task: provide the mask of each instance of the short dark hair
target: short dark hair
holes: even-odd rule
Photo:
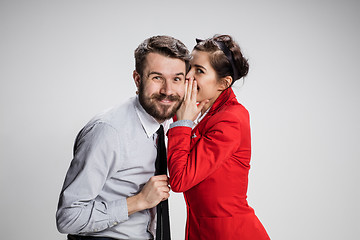
[[[232,37],[228,35],[219,35],[217,34],[212,37],[205,40],[199,40],[197,44],[195,45],[194,50],[202,51],[209,53],[210,63],[220,79],[227,76],[232,76],[233,80],[230,86],[237,80],[247,75],[249,68],[248,60],[244,58],[240,48],[238,44],[234,41]],[[233,65],[229,60],[224,51],[219,48],[219,42],[224,45],[230,52],[232,59]]]
[[[184,61],[186,66],[186,70],[190,69],[189,68],[189,62],[191,58],[188,50],[184,44],[179,40],[169,36],[154,36],[144,40],[136,49],[134,53],[135,57],[135,69],[141,78],[143,75],[143,71],[145,67],[145,63],[146,57],[149,53],[157,53],[167,57],[180,59],[180,60]]]

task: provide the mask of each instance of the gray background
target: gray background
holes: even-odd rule
[[[179,38],[191,49],[196,37],[205,38],[217,33],[232,34],[243,49],[250,62],[251,70],[243,86],[240,82],[234,89],[239,99],[248,109],[251,115],[253,153],[248,195],[249,204],[253,207],[272,239],[282,240],[327,239],[356,239],[359,235],[359,178],[360,136],[359,54],[360,5],[358,1],[225,1],[38,1],[1,0],[0,5],[0,212],[0,239],[66,239],[56,231],[55,214],[59,193],[72,156],[72,147],[76,134],[93,115],[134,95],[136,90],[131,76],[134,66],[133,51],[141,41],[152,35],[165,34]],[[173,240],[184,239],[185,207],[181,194],[172,194],[170,202]]]

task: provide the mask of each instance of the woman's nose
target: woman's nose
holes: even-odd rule
[[[188,79],[192,77],[194,78],[194,72],[191,68],[188,73],[186,75],[186,79]]]

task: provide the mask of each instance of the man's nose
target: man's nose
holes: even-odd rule
[[[169,80],[164,80],[162,85],[160,91],[161,94],[170,95],[172,95],[173,94],[173,90],[171,81]]]

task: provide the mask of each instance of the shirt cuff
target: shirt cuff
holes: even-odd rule
[[[121,198],[121,199],[114,201],[110,204],[113,206],[109,206],[109,210],[111,210],[112,211],[110,220],[110,226],[114,226],[121,222],[127,221],[129,218],[128,214],[127,203],[126,198]]]
[[[178,126],[184,127],[188,127],[193,128],[194,124],[195,125],[193,121],[189,120],[179,120],[170,124],[170,128],[169,129],[173,128],[174,127],[180,127]]]

